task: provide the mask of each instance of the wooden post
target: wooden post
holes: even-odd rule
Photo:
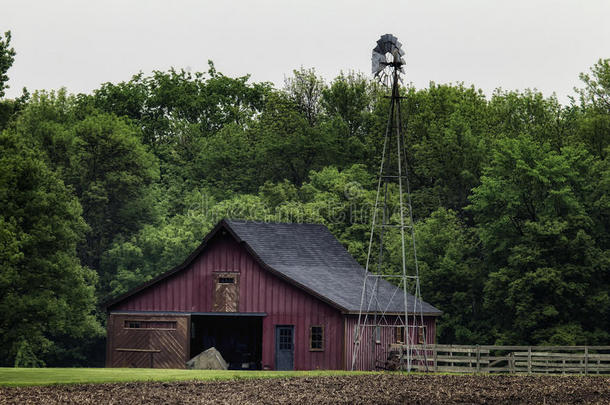
[[[478,374],[480,371],[480,348],[478,344],[477,343],[476,350],[476,370]]]
[[[531,346],[528,346],[528,360],[527,362],[528,374],[531,374],[532,365],[531,356],[532,349]]]
[[[434,344],[433,351],[434,367],[434,371],[437,372],[438,372],[438,353],[437,346],[438,345]]]
[[[585,346],[584,351],[584,374],[587,375],[588,373],[588,346]]]
[[[452,360],[454,356],[453,348],[452,346],[454,345],[450,345],[449,351],[450,349],[449,355],[451,358]],[[453,361],[450,363],[452,368],[453,366],[454,368],[454,363]]]
[[[514,352],[509,352],[508,356],[509,358],[509,365],[510,373],[513,374],[515,373],[515,365],[514,356]]]

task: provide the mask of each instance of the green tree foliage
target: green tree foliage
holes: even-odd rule
[[[579,77],[586,87],[583,89],[576,89],[581,99],[581,103],[584,105],[590,105],[599,110],[607,112],[610,111],[610,58],[608,59],[599,59],[597,63],[590,69],[591,73],[581,73]]]
[[[414,190],[414,208],[416,216],[425,217],[440,206],[452,209],[460,213],[467,204],[467,197],[471,188],[478,184],[482,166],[486,163],[489,140],[487,121],[487,103],[483,94],[475,89],[462,86],[437,85],[431,82],[430,88],[418,91],[412,88],[408,91],[403,115],[406,122],[407,151]]]
[[[610,143],[610,59],[600,59],[591,69],[591,74],[585,73],[579,75],[585,86],[583,89],[577,89],[577,92],[580,97],[580,105],[578,119],[578,139],[586,145],[591,153],[602,159],[606,159],[608,155],[608,151]]]
[[[139,140],[137,129],[122,120],[107,114],[88,116],[71,128],[75,139],[75,144],[70,173],[68,177],[83,207],[83,216],[93,231],[88,233],[86,247],[81,256],[85,264],[97,269],[99,265],[99,258],[117,235],[129,235],[151,220],[151,202],[146,189],[158,175],[155,159],[146,150]]]
[[[486,270],[481,259],[479,241],[472,229],[467,227],[453,211],[440,208],[419,223],[416,229],[416,240],[418,247],[418,259],[422,292],[425,291],[425,300],[444,310],[439,324],[438,337],[439,341],[466,344],[477,344],[490,343],[489,325],[482,307],[483,299],[483,287],[486,276]]]
[[[0,216],[0,357],[1,365],[37,366],[45,364],[45,360],[54,352],[66,349],[61,347],[62,343],[70,339],[84,340],[102,333],[93,313],[95,304],[94,291],[97,276],[95,272],[81,265],[76,252],[77,243],[82,239],[87,229],[79,202],[56,174],[51,171],[42,160],[38,159],[35,151],[23,144],[15,133],[0,134],[0,205],[2,209]]]
[[[209,61],[210,67],[207,74],[172,70],[167,72],[155,71],[152,76],[136,75],[128,82],[122,82],[118,84],[106,83],[90,97],[86,97],[83,102],[103,111],[130,118],[141,130],[141,138],[144,144],[150,146],[160,161],[162,184],[178,193],[186,192],[190,188],[216,182],[210,167],[217,168],[217,157],[213,153],[207,161],[208,142],[204,138],[215,135],[225,126],[231,124],[235,127],[245,129],[252,125],[252,119],[262,111],[270,87],[268,83],[248,83],[249,77],[230,78],[216,71],[213,64]],[[194,165],[184,165],[184,162],[199,162]],[[176,208],[180,209],[180,202],[174,201]]]
[[[56,93],[36,92],[11,129],[40,154],[50,168],[56,171],[78,198],[83,210],[82,215],[89,227],[85,238],[78,246],[81,263],[93,269],[99,270],[99,258],[117,236],[128,237],[146,223],[155,222],[156,216],[153,207],[155,196],[151,189],[153,181],[158,180],[158,169],[156,157],[148,152],[141,142],[138,128],[123,118],[110,114],[84,110],[77,99],[62,90]],[[114,274],[101,274],[102,291]]]
[[[286,95],[282,93],[273,93],[268,96],[267,102],[258,122],[252,129],[253,138],[257,140],[255,152],[257,161],[255,163],[261,170],[259,174],[258,184],[264,184],[265,180],[278,181],[286,179],[297,185],[301,185],[305,180],[309,171],[321,168],[327,163],[332,152],[328,133],[321,131],[318,126],[312,126],[296,104]]]
[[[301,66],[300,70],[293,70],[293,76],[285,79],[285,84],[284,91],[295,105],[300,113],[305,117],[310,126],[315,126],[319,118],[321,111],[321,99],[325,86],[324,81],[315,74],[315,69],[305,69]]]
[[[4,129],[12,118],[23,108],[29,97],[29,94],[25,88],[23,90],[23,95],[14,100],[8,100],[10,99],[1,100],[5,94],[5,90],[10,87],[5,83],[9,80],[7,73],[13,64],[16,53],[14,48],[10,47],[11,35],[11,31],[4,32],[4,39],[0,34],[0,132]]]
[[[14,48],[10,47],[11,37],[11,31],[4,32],[4,38],[0,37],[0,98],[4,97],[5,91],[9,86],[5,83],[8,81],[8,77],[7,72],[11,67],[14,61],[14,58],[16,54]]]
[[[547,144],[539,144],[526,136],[501,141],[481,179],[481,185],[473,190],[470,208],[475,216],[478,234],[488,257],[488,264],[491,268],[485,288],[485,305],[490,312],[495,314],[496,337],[501,341],[517,343],[540,342],[555,344],[571,344],[607,340],[609,333],[600,319],[608,319],[607,248],[598,244],[595,238],[595,220],[586,206],[596,176],[592,159],[580,148],[564,148],[561,153],[554,152]],[[591,311],[599,315],[592,318]]]
[[[361,74],[352,73],[342,74],[333,80],[330,85],[322,90],[321,105],[325,115],[325,119],[321,126],[323,130],[331,133],[333,140],[336,144],[333,150],[334,165],[342,168],[354,164],[367,162],[372,156],[367,146],[367,138],[374,121],[372,112],[378,97],[375,86]]]

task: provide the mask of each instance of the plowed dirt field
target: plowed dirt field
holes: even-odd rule
[[[540,376],[479,376],[382,374],[350,376],[250,379],[243,379],[227,381],[198,381],[163,383],[154,382],[44,386],[40,387],[0,387],[0,404],[52,404],[57,403],[80,404],[177,404],[181,403],[214,404],[355,404],[531,404],[610,404],[610,377]]]

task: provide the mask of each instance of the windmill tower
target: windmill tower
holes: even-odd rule
[[[425,351],[417,353],[418,334],[416,327],[420,327],[423,334],[423,342],[426,342],[419,278],[415,237],[404,133],[402,120],[399,87],[400,75],[404,73],[404,52],[401,44],[396,37],[390,34],[384,34],[378,41],[372,53],[372,74],[383,84],[390,89],[390,105],[377,181],[377,189],[364,277],[358,323],[355,334],[352,356],[352,371],[359,356],[366,356],[375,360],[376,364],[385,364],[387,353],[378,343],[380,330],[397,329],[403,331],[403,343],[400,355],[400,368],[408,371],[412,370],[413,359],[425,358]],[[381,280],[387,280],[396,286],[395,294],[402,295],[403,304],[399,314],[387,315],[388,298],[378,293]],[[388,239],[395,241],[399,238],[399,249],[401,260],[398,268],[392,268],[388,259]],[[413,266],[407,266],[407,252],[412,249]],[[371,344],[365,344],[364,339],[371,339]],[[398,204],[398,209],[391,209],[394,203]],[[411,242],[406,241],[409,234]],[[372,353],[363,353],[369,349]]]

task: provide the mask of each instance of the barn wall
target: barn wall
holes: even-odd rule
[[[372,325],[363,328],[359,349],[356,357],[355,370],[375,370],[378,362],[380,366],[386,360],[389,353],[389,345],[396,343],[395,338],[396,328],[392,326],[384,326],[380,327],[380,343],[373,342],[373,333],[374,327],[370,319],[366,323]],[[352,358],[354,351],[355,331],[358,324],[358,315],[351,315],[346,317],[345,325],[345,336],[346,340],[345,351],[346,352],[344,368],[350,370],[352,365]],[[424,324],[427,330],[426,337],[426,343],[431,344],[435,343],[436,329],[436,317],[424,317]],[[395,316],[386,316],[388,325],[400,324],[397,320]],[[416,329],[412,327],[410,335],[413,342],[416,337]],[[418,319],[416,326],[421,324]],[[413,321],[410,317],[408,321]]]
[[[111,367],[166,368],[185,368],[185,363],[188,359],[189,346],[189,316],[171,315],[139,315],[111,314],[108,319],[108,336],[113,338],[108,339],[106,364]],[[151,327],[135,328],[129,328],[125,323],[139,323],[153,322]],[[158,325],[160,323],[171,323],[171,327]]]
[[[294,325],[295,333],[295,342],[294,365],[296,370],[317,369],[339,369],[343,367],[344,322],[341,313],[334,308],[263,269],[259,265],[249,254],[245,248],[228,235],[223,236],[219,235],[186,270],[180,272],[150,287],[110,308],[113,311],[167,311],[190,312],[213,312],[214,276],[219,272],[239,272],[239,312],[260,312],[268,314],[263,320],[263,332],[262,365],[275,369],[275,325]],[[325,350],[321,352],[309,351],[309,330],[311,325],[324,325]]]

